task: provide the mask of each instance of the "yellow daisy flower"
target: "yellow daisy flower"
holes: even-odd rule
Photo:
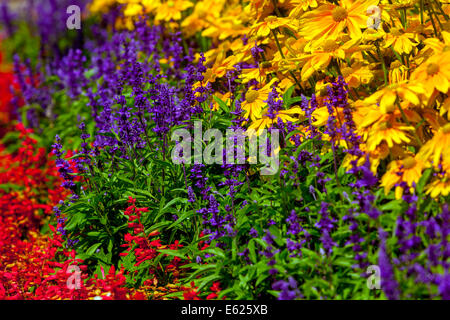
[[[439,179],[439,178],[431,182],[426,188],[426,194],[428,194],[433,198],[437,198],[439,195],[446,196],[450,194],[450,168],[447,168],[446,173],[443,177]]]
[[[292,9],[289,13],[289,17],[292,18],[298,18],[302,13],[307,11],[310,8],[314,8],[318,7],[318,1],[316,0],[290,0],[286,5],[287,9],[291,8]]]
[[[450,123],[447,123],[438,130],[432,138],[426,144],[422,146],[418,153],[418,157],[424,161],[432,161],[433,165],[436,166],[439,164],[441,157],[444,164],[450,164]]]
[[[245,99],[241,106],[245,112],[244,117],[249,118],[253,121],[262,117],[261,111],[262,113],[263,108],[266,104],[264,101],[268,99],[268,95],[272,89],[272,86],[276,79],[274,79],[268,83],[263,87],[258,90],[254,89],[249,89],[245,95]]]
[[[345,67],[341,68],[342,76],[344,77],[344,81],[348,84],[349,87],[356,88],[363,84],[368,84],[372,81],[374,77],[374,73],[366,66],[359,62],[354,64],[350,67]]]
[[[446,52],[442,54],[436,54],[431,57],[419,66],[411,75],[411,79],[421,83],[425,87],[426,91],[430,94],[436,89],[443,93],[447,93],[449,89],[450,77],[450,52]]]
[[[181,19],[181,13],[185,10],[193,6],[192,2],[184,0],[170,0],[163,3],[158,7],[157,13],[155,19],[157,21],[165,21],[169,22],[169,21],[173,20],[177,21]]]
[[[425,165],[421,160],[416,158],[412,156],[409,156],[402,160],[397,160],[393,161],[389,164],[386,172],[383,176],[381,180],[381,185],[385,190],[386,196],[392,188],[397,184],[401,182],[406,182],[409,187],[413,187],[413,183],[418,183],[422,175],[422,172],[425,166]],[[400,187],[396,187],[395,192],[396,198],[400,199],[404,189]]]
[[[207,0],[205,1],[200,1],[196,3],[194,10],[191,15],[185,18],[181,24],[182,30],[185,33],[189,36],[191,36],[200,31],[209,27],[210,23],[209,21],[214,20],[220,17],[220,13],[224,5],[224,1],[220,0]]]
[[[294,31],[297,29],[297,25],[289,18],[281,18],[274,16],[269,16],[264,19],[264,21],[256,24],[251,27],[250,32],[251,36],[255,35],[258,37],[268,37],[271,31],[280,27],[284,27],[290,29]]]
[[[302,109],[298,107],[295,107],[288,110],[281,110],[277,112],[276,118],[272,119],[268,117],[266,113],[262,116],[262,118],[255,121],[249,126],[249,130],[255,130],[258,136],[262,131],[265,127],[270,128],[273,124],[278,122],[278,119],[282,119],[281,120],[284,124],[288,121],[292,122],[296,122],[304,119],[304,113]],[[293,117],[293,115],[298,115],[297,117]]]
[[[412,83],[411,81],[407,82],[394,83],[376,92],[369,97],[363,101],[367,104],[375,104],[379,103],[381,109],[383,113],[387,113],[392,112],[396,108],[395,104],[397,97],[415,106],[421,105],[419,104],[426,99],[423,98],[426,92],[422,85],[419,83]]]
[[[347,52],[351,52],[350,48],[355,46],[356,42],[354,41],[349,41],[345,43],[341,41],[329,39],[328,40],[322,41],[320,43],[316,48],[312,48],[311,53],[299,59],[303,59],[306,61],[302,69],[301,73],[301,77],[302,81],[306,81],[317,71],[325,69],[331,62],[332,58],[341,59],[345,59]]]
[[[398,53],[401,54],[405,53],[408,54],[412,51],[414,47],[419,44],[412,40],[415,36],[411,33],[405,33],[402,29],[396,28],[392,28],[389,33],[386,34],[386,41],[383,47],[387,48],[392,45],[394,50]]]
[[[391,84],[403,82],[408,80],[408,68],[401,63],[401,62],[397,60],[393,62],[392,62],[390,67],[388,77],[390,85]]]
[[[402,123],[396,121],[398,117],[394,114],[384,114],[375,124],[370,127],[367,140],[367,144],[368,150],[372,151],[375,150],[378,145],[384,141],[386,142],[389,148],[393,148],[394,144],[410,143],[411,140],[406,132],[415,130],[413,126],[408,126]]]
[[[351,38],[360,38],[362,34],[361,29],[367,28],[367,18],[366,11],[369,6],[378,4],[378,0],[359,0],[355,1],[347,0],[340,0],[339,5],[331,4],[325,4],[314,10],[306,13],[301,17],[300,22],[302,28],[300,34],[307,39],[335,39],[342,35],[342,34],[346,27]]]

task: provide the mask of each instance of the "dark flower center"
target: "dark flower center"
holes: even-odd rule
[[[259,94],[259,92],[255,90],[251,90],[246,93],[245,98],[248,103],[252,103],[253,102],[258,98]]]
[[[342,21],[347,18],[348,14],[346,9],[341,7],[337,7],[332,10],[332,16],[334,20],[334,21],[338,22]]]

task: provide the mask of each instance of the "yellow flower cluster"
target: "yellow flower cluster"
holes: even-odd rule
[[[252,0],[210,0],[194,1],[116,0],[125,5],[124,12],[128,18],[147,13],[153,23],[169,22],[177,24],[186,36],[199,35],[211,39],[213,49],[205,53],[208,67],[204,80],[212,83],[223,77],[238,62],[254,63],[251,49],[256,45],[263,49],[262,62],[257,67],[243,70],[242,80],[244,84],[256,79],[259,84],[248,89],[242,106],[251,122],[249,127],[258,128],[270,125],[269,119],[265,117],[264,105],[275,79],[282,91],[294,85],[300,92],[314,92],[318,97],[319,106],[316,112],[317,125],[325,125],[328,114],[320,98],[326,95],[325,87],[330,78],[342,75],[348,85],[350,101],[358,132],[363,140],[362,149],[369,154],[373,172],[383,172],[382,184],[387,192],[403,180],[411,186],[418,181],[426,168],[433,167],[440,173],[430,181],[426,190],[434,197],[450,194],[450,98],[449,94],[450,72],[450,5],[441,0]],[[298,107],[279,115],[283,121],[297,119],[301,112]],[[95,11],[111,4],[112,0],[94,0],[90,10]],[[343,114],[335,114],[338,119],[343,119]],[[399,187],[395,196],[402,196]],[[218,96],[226,100],[227,94]],[[350,163],[351,158],[346,158],[345,163]]]

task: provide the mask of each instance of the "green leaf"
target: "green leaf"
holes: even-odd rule
[[[90,256],[92,256],[95,252],[102,244],[103,243],[97,243],[93,245],[87,250],[86,249],[86,254]]]

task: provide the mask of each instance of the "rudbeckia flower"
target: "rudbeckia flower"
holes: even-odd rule
[[[420,83],[412,83],[411,81],[407,82],[404,82],[392,84],[376,92],[369,97],[364,100],[365,104],[375,104],[379,103],[381,109],[383,113],[387,113],[395,109],[395,103],[398,98],[411,104],[415,106],[420,106],[421,102],[427,100],[424,98],[426,91]]]
[[[411,79],[421,83],[425,88],[428,93],[432,93],[436,89],[443,93],[447,93],[449,89],[450,77],[450,51],[442,54],[436,54],[431,57],[419,66],[411,75]]]
[[[248,5],[250,15],[258,20],[262,17],[264,17],[272,13],[274,9],[273,2],[272,0],[254,0],[250,1],[249,6]]]
[[[267,75],[276,71],[271,62],[265,62],[260,65],[260,67],[254,68],[248,68],[242,69],[242,73],[241,77],[242,79],[242,83],[247,83],[252,80],[256,79],[261,82],[263,78],[265,80]]]
[[[194,35],[196,32],[201,31],[206,28],[210,26],[210,22],[220,17],[220,13],[224,5],[224,1],[220,0],[208,0],[204,1],[200,1],[196,3],[194,10],[188,17],[182,21],[181,26],[183,32],[190,36]]]
[[[424,168],[424,164],[421,160],[416,158],[412,156],[408,156],[402,160],[396,160],[391,162],[388,166],[387,171],[383,176],[381,180],[381,185],[385,190],[386,196],[392,188],[397,184],[401,182],[406,182],[409,187],[413,187],[413,183],[418,183],[422,175],[422,172]],[[395,187],[395,194],[397,199],[401,198],[403,192],[403,188],[399,187]]]
[[[401,62],[397,60],[393,62],[392,61],[390,68],[388,76],[389,82],[391,84],[403,82],[407,80],[408,80],[408,68],[401,63]]]
[[[265,37],[269,36],[270,32],[275,29],[282,27],[284,27],[294,31],[297,29],[297,25],[289,18],[281,18],[274,16],[269,16],[264,19],[264,21],[256,24],[251,27],[250,31],[250,35],[255,35],[258,37]]]
[[[433,165],[436,166],[439,164],[441,157],[444,164],[450,164],[450,123],[447,123],[438,130],[435,134],[432,139],[422,146],[418,153],[418,157],[424,161],[432,161]]]
[[[245,95],[245,99],[241,105],[242,109],[245,111],[244,118],[250,118],[253,122],[257,119],[262,117],[261,113],[263,108],[266,104],[264,101],[268,100],[269,93],[272,89],[272,86],[276,79],[274,79],[260,89],[249,89]]]
[[[450,194],[450,167],[446,169],[446,174],[443,176],[438,178],[430,183],[426,188],[426,194],[429,194],[432,198],[436,198],[440,195],[444,196],[444,197]]]
[[[337,40],[328,39],[328,40],[322,42],[316,47],[311,49],[311,53],[300,59],[304,59],[306,61],[302,69],[301,73],[301,77],[302,81],[306,81],[317,71],[322,70],[328,66],[333,58],[338,59],[344,60],[346,56],[346,53],[351,51],[350,48],[355,47],[356,43],[355,41],[349,41],[345,43]]]
[[[442,115],[447,114],[447,119],[450,120],[450,97],[447,97],[442,103],[439,107],[438,109],[441,116],[444,116]]]
[[[344,78],[345,83],[347,83],[349,87],[357,88],[362,84],[369,84],[373,80],[374,76],[373,72],[366,66],[361,63],[354,63],[351,67],[347,67],[341,68],[342,75]]]
[[[395,144],[410,143],[411,139],[406,132],[415,130],[413,126],[408,126],[402,123],[396,121],[398,116],[394,114],[387,114],[380,117],[382,118],[370,127],[367,140],[367,144],[368,150],[372,151],[375,150],[378,145],[384,141],[386,142],[389,148],[392,148]]]
[[[94,0],[88,5],[89,11],[90,12],[94,13],[101,12],[107,12],[111,6],[112,7],[116,2],[116,0]]]
[[[144,8],[143,7],[140,3],[136,2],[129,2],[126,6],[124,10],[124,13],[125,17],[133,17],[141,14],[144,12]]]
[[[220,55],[212,67],[208,69],[207,70],[204,75],[204,80],[207,81],[212,82],[210,83],[215,82],[216,78],[220,78],[224,76],[225,75],[227,71],[234,69],[234,65],[238,62],[237,61],[235,56],[230,56],[226,58],[225,59],[224,55]]]
[[[300,25],[303,26],[301,30],[301,35],[308,39],[335,39],[342,35],[345,28],[347,28],[349,36],[353,39],[356,38],[360,38],[362,34],[361,29],[367,28],[367,18],[366,11],[369,6],[378,4],[379,0],[359,0],[355,1],[347,0],[340,0],[339,5],[329,4],[325,4],[314,10],[303,15],[300,20]]]
[[[434,53],[441,53],[449,49],[450,49],[450,33],[445,31],[442,31],[442,37],[444,42],[443,42],[436,38],[429,38],[422,41],[426,44],[425,48],[421,51],[425,50],[430,49],[434,51]]]
[[[293,122],[293,123],[298,121],[304,119],[304,112],[300,107],[295,107],[288,110],[281,110],[277,112],[276,116],[273,120],[265,114],[262,117],[262,118],[255,121],[249,126],[249,130],[255,130],[257,135],[259,135],[265,127],[270,128],[274,123],[278,123],[279,118],[284,124],[288,121]],[[294,115],[299,115],[298,117],[294,117]]]
[[[228,100],[230,99],[231,95],[230,91],[224,94],[218,92],[213,95],[215,96],[224,102],[228,104]],[[213,111],[217,111],[220,107],[218,102],[214,99],[213,98],[213,102],[212,109]]]
[[[157,13],[155,19],[157,21],[165,21],[169,22],[169,21],[173,20],[177,21],[181,19],[181,13],[185,10],[193,6],[192,2],[184,0],[170,0],[161,4],[158,8]]]
[[[386,34],[386,41],[384,47],[387,48],[392,45],[394,50],[400,54],[406,53],[404,54],[409,54],[418,43],[413,40],[414,36],[412,33],[405,33],[402,29],[396,28],[392,28],[389,33]]]
[[[291,18],[298,18],[301,13],[305,12],[310,8],[314,8],[318,7],[318,2],[315,0],[290,0],[286,6],[287,7],[292,9],[289,14],[290,19]]]

